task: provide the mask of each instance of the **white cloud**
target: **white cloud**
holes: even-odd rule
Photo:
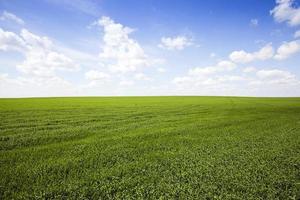
[[[90,70],[85,73],[85,78],[90,82],[86,85],[83,86],[86,87],[95,87],[111,81],[111,77],[112,78],[110,74],[101,71],[95,70]]]
[[[187,75],[175,77],[172,81],[175,84],[180,87],[186,88],[187,89],[201,87],[207,87],[211,88],[211,87],[215,88],[218,87],[218,88],[223,84],[230,84],[233,82],[239,81],[243,81],[244,79],[243,77],[235,75],[225,74],[226,72],[230,72],[236,68],[236,66],[233,62],[225,60],[221,61],[219,61],[216,65],[212,66],[204,67],[197,67],[189,69]]]
[[[191,45],[192,45],[192,40],[184,36],[178,36],[176,37],[172,37],[174,38],[169,37],[165,37],[161,38],[161,44],[159,44],[159,47],[170,50],[181,50]]]
[[[65,70],[69,71],[78,70],[79,66],[73,62],[73,60],[65,55],[57,52],[53,48],[53,44],[51,40],[46,37],[42,37],[34,34],[25,29],[21,30],[21,35],[27,46],[28,50],[24,52],[25,58],[24,62],[16,67],[25,74],[30,74],[32,75],[49,77],[50,76],[55,76],[55,70]]]
[[[244,74],[245,73],[249,73],[257,71],[256,70],[256,68],[254,67],[247,67],[243,69]]]
[[[254,59],[253,55],[250,53],[248,53],[243,50],[238,50],[240,51],[235,51],[230,54],[229,58],[233,61],[237,63],[245,63],[253,61]]]
[[[256,72],[257,77],[262,80],[266,83],[271,84],[298,84],[300,83],[299,80],[297,80],[295,75],[287,71],[280,70],[276,69],[271,69],[273,70],[261,70]]]
[[[285,21],[291,26],[296,26],[300,24],[300,8],[297,8],[293,6],[294,0],[276,0],[277,4],[275,8],[269,12],[271,13],[269,14],[273,15],[274,19],[278,22],[285,22]]]
[[[266,79],[283,78],[292,78],[290,77],[294,78],[294,75],[291,75],[291,73],[287,71],[277,70],[279,69],[274,69],[272,70],[260,70],[256,72],[258,73],[256,73],[259,78]]]
[[[25,56],[25,60],[21,64],[17,65],[17,69],[23,73],[29,75],[44,77],[55,77],[55,70],[66,70],[68,71],[77,70],[79,66],[73,62],[73,60],[65,55],[54,50],[52,41],[46,37],[41,37],[32,33],[25,29],[21,31],[20,35],[0,29],[0,50],[9,51],[9,50],[22,52],[21,53]]]
[[[25,41],[19,36],[16,34],[12,32],[6,31],[0,28],[0,50],[7,51],[15,51],[24,52],[27,48]]]
[[[177,86],[185,88],[188,90],[192,88],[196,88],[201,89],[199,88],[205,87],[205,89],[210,88],[218,88],[221,93],[222,91],[222,87],[224,87],[229,84],[234,84],[234,82],[239,82],[247,80],[244,77],[235,75],[226,75],[206,76],[196,76],[186,75],[188,76],[183,76],[175,77],[172,81],[172,83],[176,84]]]
[[[52,42],[48,37],[43,36],[39,36],[34,34],[30,32],[26,29],[22,29],[20,34],[23,39],[29,47],[29,48],[33,48],[46,49],[52,48],[53,43]]]
[[[15,67],[21,72],[21,76],[14,78],[2,75],[0,81],[0,96],[63,96],[75,94],[76,92],[71,83],[56,75],[56,72],[61,70],[66,71],[73,71],[79,69],[79,65],[74,62],[71,58],[61,53],[56,51],[52,41],[46,37],[42,37],[34,34],[25,29],[22,30],[20,34],[18,34],[0,29],[0,50],[5,51],[16,51],[20,53],[24,56],[24,61]]]
[[[251,19],[250,21],[250,25],[254,27],[258,26],[259,22],[258,19]]]
[[[188,71],[190,72],[186,75],[173,78],[172,83],[175,84],[178,93],[186,94],[217,95],[239,95],[243,94],[249,96],[249,95],[262,96],[276,96],[280,95],[287,96],[292,96],[299,95],[300,89],[299,91],[300,82],[295,75],[290,72],[276,69],[265,69],[257,71],[256,73],[246,73],[242,75],[238,75],[231,73],[226,74],[225,72],[220,73],[216,73],[206,74],[201,76],[195,75],[190,74],[191,70]],[[249,68],[251,72],[255,72],[253,68]]]
[[[21,25],[24,25],[25,23],[23,20],[12,13],[5,11],[4,10],[1,16],[0,15],[0,20],[6,20],[13,21]]]
[[[220,75],[222,76],[217,76],[216,79],[218,82],[226,82],[239,81],[243,81],[247,79],[241,76],[233,75]]]
[[[205,76],[213,74],[220,72],[226,71],[230,71],[236,68],[236,66],[233,62],[224,60],[225,61],[219,61],[215,66],[201,67],[196,67],[189,70],[188,74],[191,76]]]
[[[299,30],[294,33],[294,38],[300,38],[300,30]]]
[[[225,71],[223,70],[230,71],[236,68],[236,64],[230,61],[223,60],[225,61],[221,61],[217,63],[217,67],[219,71]]]
[[[300,51],[300,41],[298,40],[294,40],[296,41],[287,42],[283,43],[277,50],[276,55],[273,57],[278,60],[282,60],[287,58],[296,53]]]
[[[103,39],[104,45],[100,54],[100,58],[112,61],[109,66],[110,70],[114,72],[129,72],[136,71],[143,67],[148,66],[153,63],[145,53],[143,49],[137,41],[129,37],[129,34],[133,32],[133,29],[127,27],[115,22],[108,17],[101,17],[96,23],[104,28],[104,34]]]
[[[273,48],[271,44],[267,44],[258,51],[256,52],[250,53],[243,51],[245,50],[236,51],[232,52],[229,56],[229,57],[233,62],[240,63],[246,63],[251,62],[257,60],[265,60],[273,57],[274,52]]]
[[[217,68],[213,66],[208,66],[210,67],[196,67],[189,70],[188,74],[191,76],[204,76],[216,73],[217,72]]]
[[[16,97],[51,96],[65,96],[76,95],[76,90],[70,83],[59,77],[51,77],[47,78],[41,77],[23,77],[11,78],[7,76],[4,80],[0,78],[0,97]]]
[[[105,81],[109,79],[110,79],[111,76],[109,74],[99,71],[95,70],[91,70],[85,73],[85,78],[92,81],[97,80]]]
[[[275,56],[274,54],[274,50],[271,44],[270,43],[261,48],[258,52],[249,53],[243,50],[237,51],[232,52],[229,56],[229,57],[233,62],[238,63],[247,63],[258,60],[266,60],[272,58],[279,60],[281,60],[285,59],[294,54],[300,51],[300,44],[299,40],[294,40],[296,41],[287,42],[283,43],[277,50]]]
[[[23,63],[19,65],[17,65],[17,69],[26,74],[45,77],[51,77],[55,76],[55,70],[63,70],[72,71],[76,69],[78,69],[78,65],[77,65],[68,57],[62,54],[53,51],[36,49],[31,49],[31,50],[25,53],[25,59]]]
[[[192,81],[194,79],[192,77],[188,76],[184,76],[180,77],[175,77],[172,82],[176,84],[181,85],[186,84]]]
[[[134,83],[134,81],[130,80],[122,80],[122,82],[121,80],[119,84],[122,86],[132,86]]]

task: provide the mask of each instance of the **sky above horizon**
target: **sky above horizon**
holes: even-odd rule
[[[0,97],[76,96],[187,95],[204,95],[259,96],[300,96],[300,0],[214,0],[206,1],[190,0],[186,1],[180,0],[96,0],[0,0]]]

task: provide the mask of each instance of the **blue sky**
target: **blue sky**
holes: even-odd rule
[[[300,1],[296,0],[217,0],[203,1],[191,0],[187,1],[179,0],[146,0],[142,1],[136,0],[33,0],[0,0],[0,97],[62,96],[86,96],[145,95],[226,95],[249,96],[300,96]]]

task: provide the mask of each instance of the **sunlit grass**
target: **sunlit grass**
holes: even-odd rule
[[[105,199],[109,198],[132,199],[179,199],[294,199],[299,198],[300,168],[300,98],[246,98],[224,97],[117,97],[107,98],[88,97],[84,98],[56,98],[0,99],[0,199],[56,199]]]

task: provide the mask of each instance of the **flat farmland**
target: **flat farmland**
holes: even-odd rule
[[[257,98],[235,97],[91,97],[0,99],[0,199],[299,199],[300,177],[300,98]]]

